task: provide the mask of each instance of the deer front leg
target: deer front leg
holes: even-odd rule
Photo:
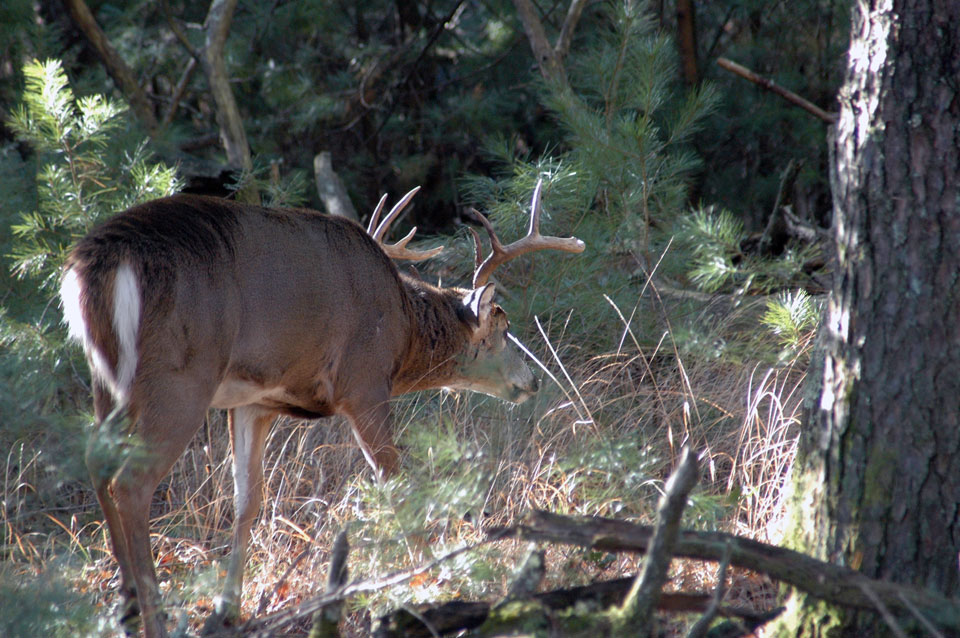
[[[360,398],[351,400],[344,405],[343,412],[350,420],[353,433],[364,456],[379,478],[387,478],[395,472],[400,451],[394,444],[389,402],[389,390],[381,393],[372,393]]]
[[[275,417],[274,413],[255,406],[241,406],[228,411],[228,421],[233,459],[235,521],[226,579],[223,591],[216,601],[215,611],[206,621],[203,628],[203,634],[212,633],[226,626],[235,626],[239,619],[243,577],[251,528],[259,512],[262,502],[263,474],[263,455],[266,439]]]

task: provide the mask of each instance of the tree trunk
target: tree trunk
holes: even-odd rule
[[[545,80],[564,88],[569,85],[563,61],[569,51],[576,28],[587,0],[571,0],[555,46],[551,45],[539,16],[536,6],[531,0],[512,0],[522,24],[541,74]]]
[[[520,18],[541,74],[547,81],[565,85],[567,81],[566,74],[561,58],[550,44],[543,25],[539,18],[536,7],[531,0],[512,0]]]
[[[855,567],[869,576],[919,585],[951,597],[960,594],[957,558],[960,553],[960,213],[958,207],[960,164],[960,45],[956,30],[960,15],[960,0],[866,0],[855,5],[847,78],[840,94],[841,110],[836,132],[833,183],[837,259],[835,285],[823,320],[821,365],[810,369],[820,377],[815,402],[811,403],[794,468],[786,544],[817,557]],[[890,636],[892,620],[909,630],[915,619],[843,610],[795,593],[774,636]]]
[[[206,20],[206,37],[205,46],[201,56],[204,69],[216,107],[216,115],[220,130],[220,138],[226,154],[228,165],[249,174],[253,167],[251,153],[239,109],[231,88],[224,58],[225,45],[237,0],[212,0]],[[259,194],[249,181],[237,191],[237,200],[249,203],[260,203]]]
[[[697,43],[695,23],[695,8],[693,0],[677,0],[676,6],[677,28],[677,40],[684,80],[688,87],[696,86],[699,81],[699,76],[697,56]]]

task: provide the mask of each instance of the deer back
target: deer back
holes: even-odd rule
[[[389,378],[409,347],[409,302],[395,267],[375,242],[355,223],[305,210],[263,208],[198,196],[180,195],[137,206],[103,223],[77,244],[68,261],[64,285],[78,285],[80,323],[71,319],[71,330],[84,341],[93,370],[122,404],[127,402],[135,369],[137,380],[179,373],[209,380],[217,390],[212,404],[223,408],[250,402],[250,392],[280,392],[271,400],[311,414],[330,414],[346,385]],[[138,387],[153,387],[158,384],[137,383]]]

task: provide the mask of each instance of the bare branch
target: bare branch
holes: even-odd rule
[[[862,590],[859,583],[870,582],[872,591],[893,611],[911,611],[907,603],[931,622],[946,628],[960,628],[960,602],[929,590],[881,580],[872,580],[852,569],[818,560],[799,552],[720,532],[704,532],[685,530],[680,533],[675,551],[675,556],[721,562],[729,545],[731,565],[760,572],[833,604],[871,610],[877,609],[874,603]],[[605,551],[647,552],[653,532],[651,527],[597,517],[566,517],[546,512],[536,511],[528,515],[522,524],[510,529],[493,529],[489,531],[500,539],[506,534],[528,540],[573,544]]]
[[[712,622],[720,612],[721,604],[726,592],[726,575],[730,562],[730,549],[728,544],[723,558],[717,571],[717,584],[712,597],[701,617],[691,628],[688,633],[686,638],[702,638],[706,636]]]
[[[310,598],[290,607],[261,618],[249,620],[240,627],[240,633],[245,636],[264,636],[273,635],[278,629],[298,620],[310,616],[331,602],[345,599],[356,594],[376,591],[405,582],[421,574],[426,573],[440,565],[462,554],[499,539],[495,534],[482,541],[458,548],[424,564],[407,570],[395,572],[385,577],[352,582],[338,587],[321,595]]]
[[[318,194],[327,212],[332,215],[342,216],[358,222],[360,220],[342,179],[334,170],[332,166],[332,157],[330,151],[322,151],[314,157],[314,175]]]
[[[160,130],[163,131],[171,124],[181,100],[186,90],[186,88],[198,64],[197,58],[191,57],[179,81],[171,98],[171,102],[165,115],[160,125]]]
[[[572,0],[568,10],[554,49],[555,54],[562,60],[567,54],[573,38],[573,33],[582,13],[583,8],[586,4],[586,0]]]
[[[805,110],[826,122],[831,124],[835,123],[837,118],[836,114],[826,112],[802,97],[778,85],[771,80],[760,75],[728,59],[722,57],[717,59],[717,64],[723,68],[752,82],[782,97],[793,104]]]
[[[193,58],[199,62],[201,59],[202,53],[195,48],[186,35],[177,23],[175,18],[169,5],[169,0],[162,0],[162,7],[169,27],[174,35],[191,56]]]
[[[224,48],[237,0],[212,0],[205,22],[206,40],[202,58],[203,65],[216,106],[217,121],[220,127],[220,138],[227,156],[229,166],[251,172],[253,166],[251,154],[240,113],[229,80],[224,59]],[[258,203],[259,195],[251,192],[242,192],[240,198]]]
[[[512,0],[523,25],[526,34],[541,73],[546,80],[558,82],[563,85],[567,84],[566,72],[563,66],[561,55],[551,46],[542,23],[535,7],[531,0]],[[567,36],[568,40],[572,38],[572,33]],[[571,25],[575,23],[575,19]]]
[[[378,637],[433,638],[438,635],[454,635],[459,631],[472,629],[481,625],[498,606],[487,602],[473,602],[457,600],[437,605],[417,605],[415,610],[408,606],[394,611],[380,618],[379,625],[373,635]],[[535,594],[529,597],[547,609],[557,611],[568,609],[584,603],[592,608],[604,609],[621,604],[635,579],[631,576]],[[663,593],[657,606],[660,611],[676,613],[704,612],[710,604],[712,596],[699,593]],[[751,609],[721,606],[717,615],[731,619],[738,619],[749,628],[768,622],[780,612],[757,612]]]
[[[862,580],[858,585],[865,595],[869,598],[884,621],[897,638],[908,638],[888,608],[874,591],[866,580]]]
[[[695,24],[695,6],[692,0],[678,0],[676,4],[677,26],[677,43],[680,51],[681,63],[685,82],[689,86],[695,86],[699,80],[699,73],[697,59],[697,34]]]
[[[530,550],[523,565],[517,572],[509,586],[507,594],[501,604],[514,600],[528,598],[534,594],[542,582],[546,572],[545,557],[545,552],[534,548]]]
[[[898,598],[905,606],[924,627],[934,638],[945,638],[944,634],[937,629],[924,614],[923,615],[913,602],[912,604],[902,592],[898,594]]]
[[[133,72],[110,43],[105,34],[98,24],[84,0],[63,0],[75,24],[84,34],[101,59],[107,71],[116,83],[138,118],[153,136],[157,133],[158,123],[149,99],[135,78]]]
[[[346,531],[341,530],[337,536],[332,549],[328,576],[327,593],[335,591],[346,584],[348,575],[347,562],[349,551],[349,544]],[[338,627],[342,614],[343,600],[336,600],[329,603],[313,614],[313,626],[307,638],[335,638],[339,636]]]
[[[677,467],[668,480],[658,506],[657,521],[643,567],[621,608],[624,622],[639,635],[650,635],[650,623],[662,589],[667,580],[669,568],[677,541],[682,514],[686,506],[688,495],[698,481],[699,469],[696,456],[689,447],[685,447]]]

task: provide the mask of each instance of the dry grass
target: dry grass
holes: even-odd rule
[[[266,497],[261,519],[254,529],[243,598],[245,615],[270,612],[317,593],[325,583],[329,548],[340,529],[351,530],[351,578],[370,577],[414,565],[451,548],[481,540],[484,527],[507,523],[531,508],[648,520],[661,483],[685,444],[701,451],[704,476],[686,519],[689,525],[730,531],[775,542],[782,486],[795,450],[803,371],[798,364],[773,367],[727,363],[724,358],[684,356],[665,325],[663,339],[648,347],[623,327],[621,344],[602,356],[580,352],[565,332],[565,320],[545,324],[527,340],[554,378],[531,404],[513,408],[486,398],[431,392],[397,400],[394,411],[405,453],[399,478],[376,486],[345,424],[336,419],[321,423],[283,422],[270,434],[265,465]],[[175,619],[184,613],[195,627],[209,611],[223,567],[232,519],[232,482],[223,415],[213,413],[156,495],[152,530],[166,602]],[[117,575],[95,501],[87,490],[71,496],[77,510],[49,515],[28,508],[43,471],[39,452],[24,444],[7,455],[0,513],[5,564],[27,573],[41,570],[53,557],[67,553],[77,557],[76,586],[92,593],[105,610],[114,603]],[[513,567],[521,561],[526,547],[514,541],[485,546],[404,585],[352,601],[347,635],[364,635],[377,612],[405,602],[502,595]],[[567,585],[632,572],[637,558],[550,547],[548,585]],[[734,572],[730,594],[740,603],[769,603],[771,589],[757,576]],[[684,562],[677,567],[673,587],[711,588],[714,566]],[[624,314],[611,305],[611,323]]]

